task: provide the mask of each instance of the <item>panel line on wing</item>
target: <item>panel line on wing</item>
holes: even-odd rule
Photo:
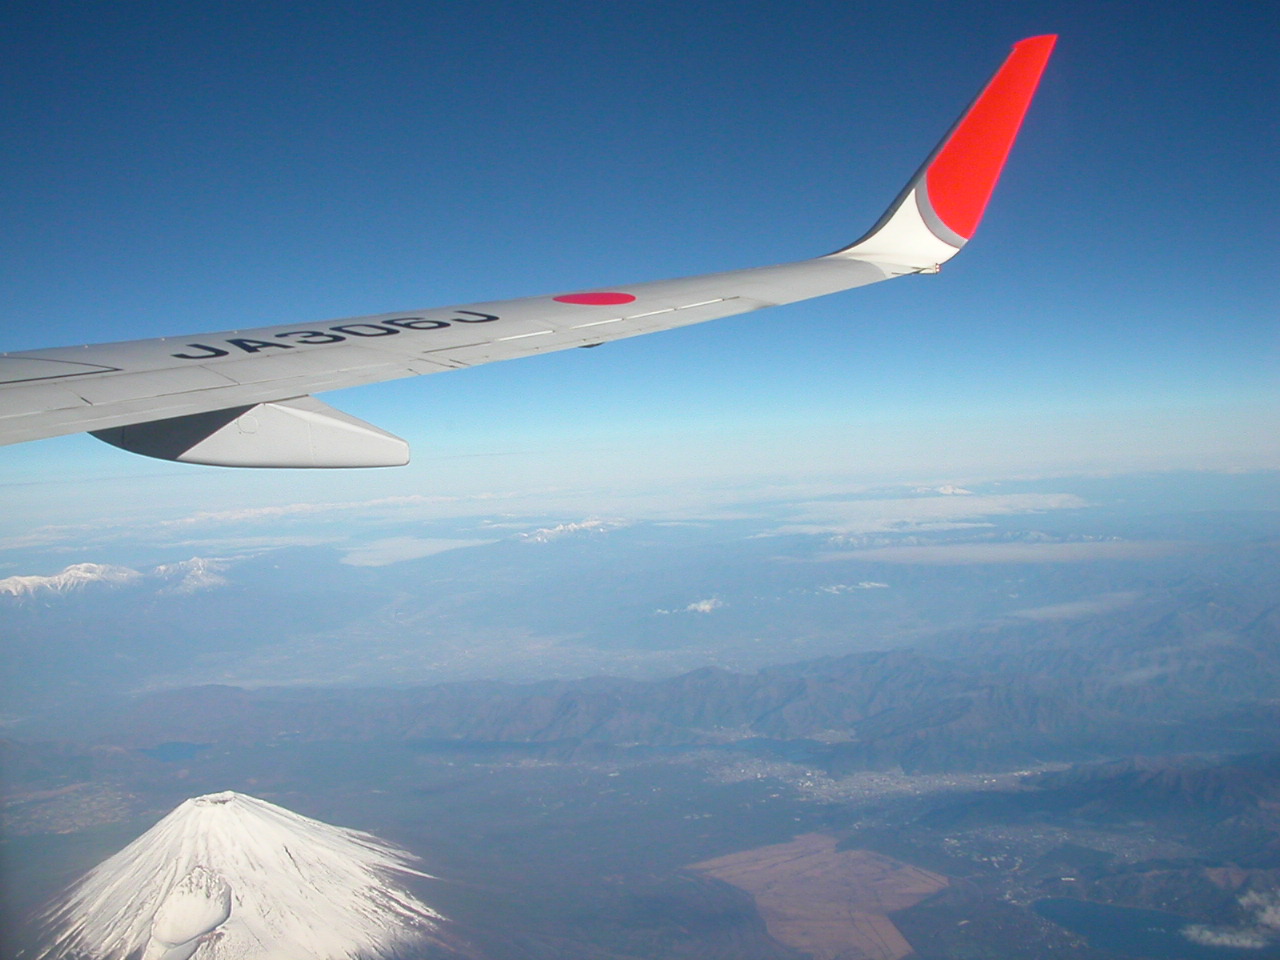
[[[555,333],[557,331],[551,330],[541,330],[532,332],[513,335],[497,338],[497,342],[502,342],[527,338]]]
[[[674,312],[682,308],[672,307],[643,313],[630,315],[624,319],[633,320],[641,319],[668,313]]]
[[[737,299],[739,297],[721,297],[642,313],[572,325],[569,329],[578,330],[602,325],[647,318],[694,308],[712,305]]]
[[[419,353],[423,356],[439,353],[444,353],[489,345],[495,341],[483,340],[462,344],[456,344],[448,346],[421,350]]]
[[[0,384],[27,382],[89,376],[95,374],[120,372],[120,367],[60,360],[24,357],[11,357],[6,354],[0,356]]]

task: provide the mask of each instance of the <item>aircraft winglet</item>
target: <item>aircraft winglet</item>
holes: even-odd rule
[[[1057,39],[1056,35],[1042,35],[1020,41],[975,100],[946,135],[872,230],[857,242],[832,256],[871,260],[926,272],[951,258],[973,236],[1000,175]]]

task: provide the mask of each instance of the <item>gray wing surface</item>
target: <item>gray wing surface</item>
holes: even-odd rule
[[[792,263],[575,293],[368,316],[304,325],[282,325],[177,337],[0,354],[0,445],[86,431],[123,449],[164,459],[229,466],[290,467],[394,466],[408,461],[408,447],[401,439],[332,408],[311,396],[321,392],[611,341],[824,295],[907,274],[933,272],[962,247],[982,212],[957,208],[952,186],[934,187],[928,176],[942,162],[964,165],[975,148],[954,142],[966,133],[989,155],[993,136],[981,115],[984,101],[1012,86],[1025,92],[1019,123],[1052,46],[1052,37],[1022,41],[869,235],[832,255]],[[1033,52],[1040,62],[1028,81],[1026,62]],[[982,206],[1000,172],[997,167],[985,187]]]

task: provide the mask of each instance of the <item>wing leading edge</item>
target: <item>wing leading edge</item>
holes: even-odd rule
[[[0,445],[85,431],[124,449],[162,459],[229,466],[284,467],[391,466],[408,462],[407,445],[396,437],[313,399],[313,393],[610,341],[829,294],[903,275],[934,272],[961,249],[976,230],[1057,38],[1043,35],[1021,41],[868,234],[849,246],[823,257],[792,263],[576,293],[353,318],[310,325],[283,325],[202,335],[0,354]]]

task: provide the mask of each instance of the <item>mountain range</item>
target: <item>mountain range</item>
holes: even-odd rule
[[[120,742],[147,747],[166,741],[249,743],[283,737],[305,740],[385,740],[558,745],[562,750],[619,751],[722,748],[739,745],[804,753],[830,770],[897,769],[908,771],[1008,769],[1048,762],[1078,762],[1138,754],[1255,751],[1280,745],[1280,606],[1254,602],[1229,604],[1208,593],[1194,606],[1185,597],[1125,607],[1117,616],[1052,624],[1026,619],[947,635],[924,648],[822,658],[742,673],[709,667],[654,682],[605,677],[520,684],[488,681],[382,688],[243,688],[215,685],[154,692],[136,698],[101,727]]]

